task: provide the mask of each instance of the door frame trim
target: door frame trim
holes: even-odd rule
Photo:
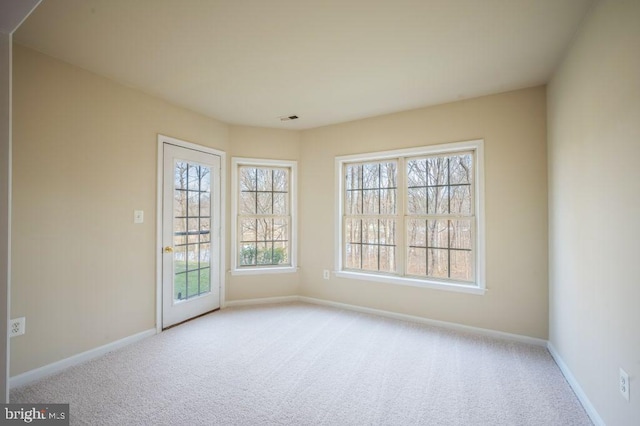
[[[156,228],[156,317],[155,325],[156,333],[162,332],[162,249],[163,189],[164,155],[163,147],[165,143],[188,149],[194,150],[215,155],[220,157],[220,206],[219,210],[220,220],[220,262],[219,269],[220,291],[220,308],[224,308],[226,299],[225,293],[226,261],[226,213],[226,153],[220,150],[185,141],[160,134],[158,134],[157,141],[157,163]]]

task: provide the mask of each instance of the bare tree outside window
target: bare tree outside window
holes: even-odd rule
[[[210,292],[211,224],[211,168],[183,161],[176,161],[174,168],[174,243],[174,300],[184,300]]]
[[[393,161],[380,162],[359,164],[349,164],[345,166],[345,215],[344,230],[346,268],[385,272],[396,272],[397,192],[397,162]]]
[[[238,252],[238,266],[243,267],[250,267],[276,265],[290,265],[290,189],[290,170],[285,168],[240,166],[238,175],[239,185],[238,212],[239,239]]]
[[[363,162],[342,162],[342,270],[368,272],[412,278],[473,284],[476,279],[476,247],[474,239],[476,234],[475,189],[475,150],[427,155],[419,155]]]
[[[437,156],[408,159],[406,163],[407,175],[407,274],[412,275],[468,281],[473,281],[473,262],[472,222],[473,206],[472,198],[473,180],[473,153],[463,153],[449,156]]]

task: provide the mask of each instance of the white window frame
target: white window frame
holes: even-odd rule
[[[372,281],[482,295],[486,292],[485,269],[484,172],[484,140],[471,140],[466,141],[395,150],[340,156],[335,159],[336,204],[335,251],[335,277]],[[404,167],[404,158],[426,155],[445,154],[473,151],[475,159],[474,176],[474,218],[473,225],[475,229],[474,248],[475,279],[473,283],[457,282],[453,280],[440,280],[430,277],[421,278],[404,276],[405,240],[405,228],[404,223],[405,213],[406,171],[398,169],[398,216],[400,220],[396,231],[398,275],[367,271],[344,270],[343,265],[344,242],[343,244],[344,175],[345,163],[368,162],[395,159],[400,159],[399,163]]]
[[[297,272],[297,161],[248,158],[240,157],[232,157],[231,178],[232,221],[231,252],[231,275],[249,275],[279,273],[290,273]],[[290,171],[290,186],[289,190],[290,200],[289,206],[291,219],[290,224],[290,238],[289,253],[290,265],[283,266],[273,265],[244,266],[240,267],[238,264],[238,249],[239,245],[238,224],[238,210],[239,192],[240,188],[238,180],[239,176],[238,169],[243,166],[282,168],[288,168]]]

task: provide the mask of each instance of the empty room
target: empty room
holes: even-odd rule
[[[332,0],[317,2],[280,0],[5,0],[0,3],[0,298],[7,335],[0,350],[4,424],[151,425],[640,425],[640,248],[640,22],[640,0]]]

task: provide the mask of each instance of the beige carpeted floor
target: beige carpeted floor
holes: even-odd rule
[[[203,317],[28,386],[11,390],[11,402],[70,403],[71,424],[81,425],[421,425],[591,425],[588,417],[546,349],[538,347],[336,309],[300,303],[226,309]]]

